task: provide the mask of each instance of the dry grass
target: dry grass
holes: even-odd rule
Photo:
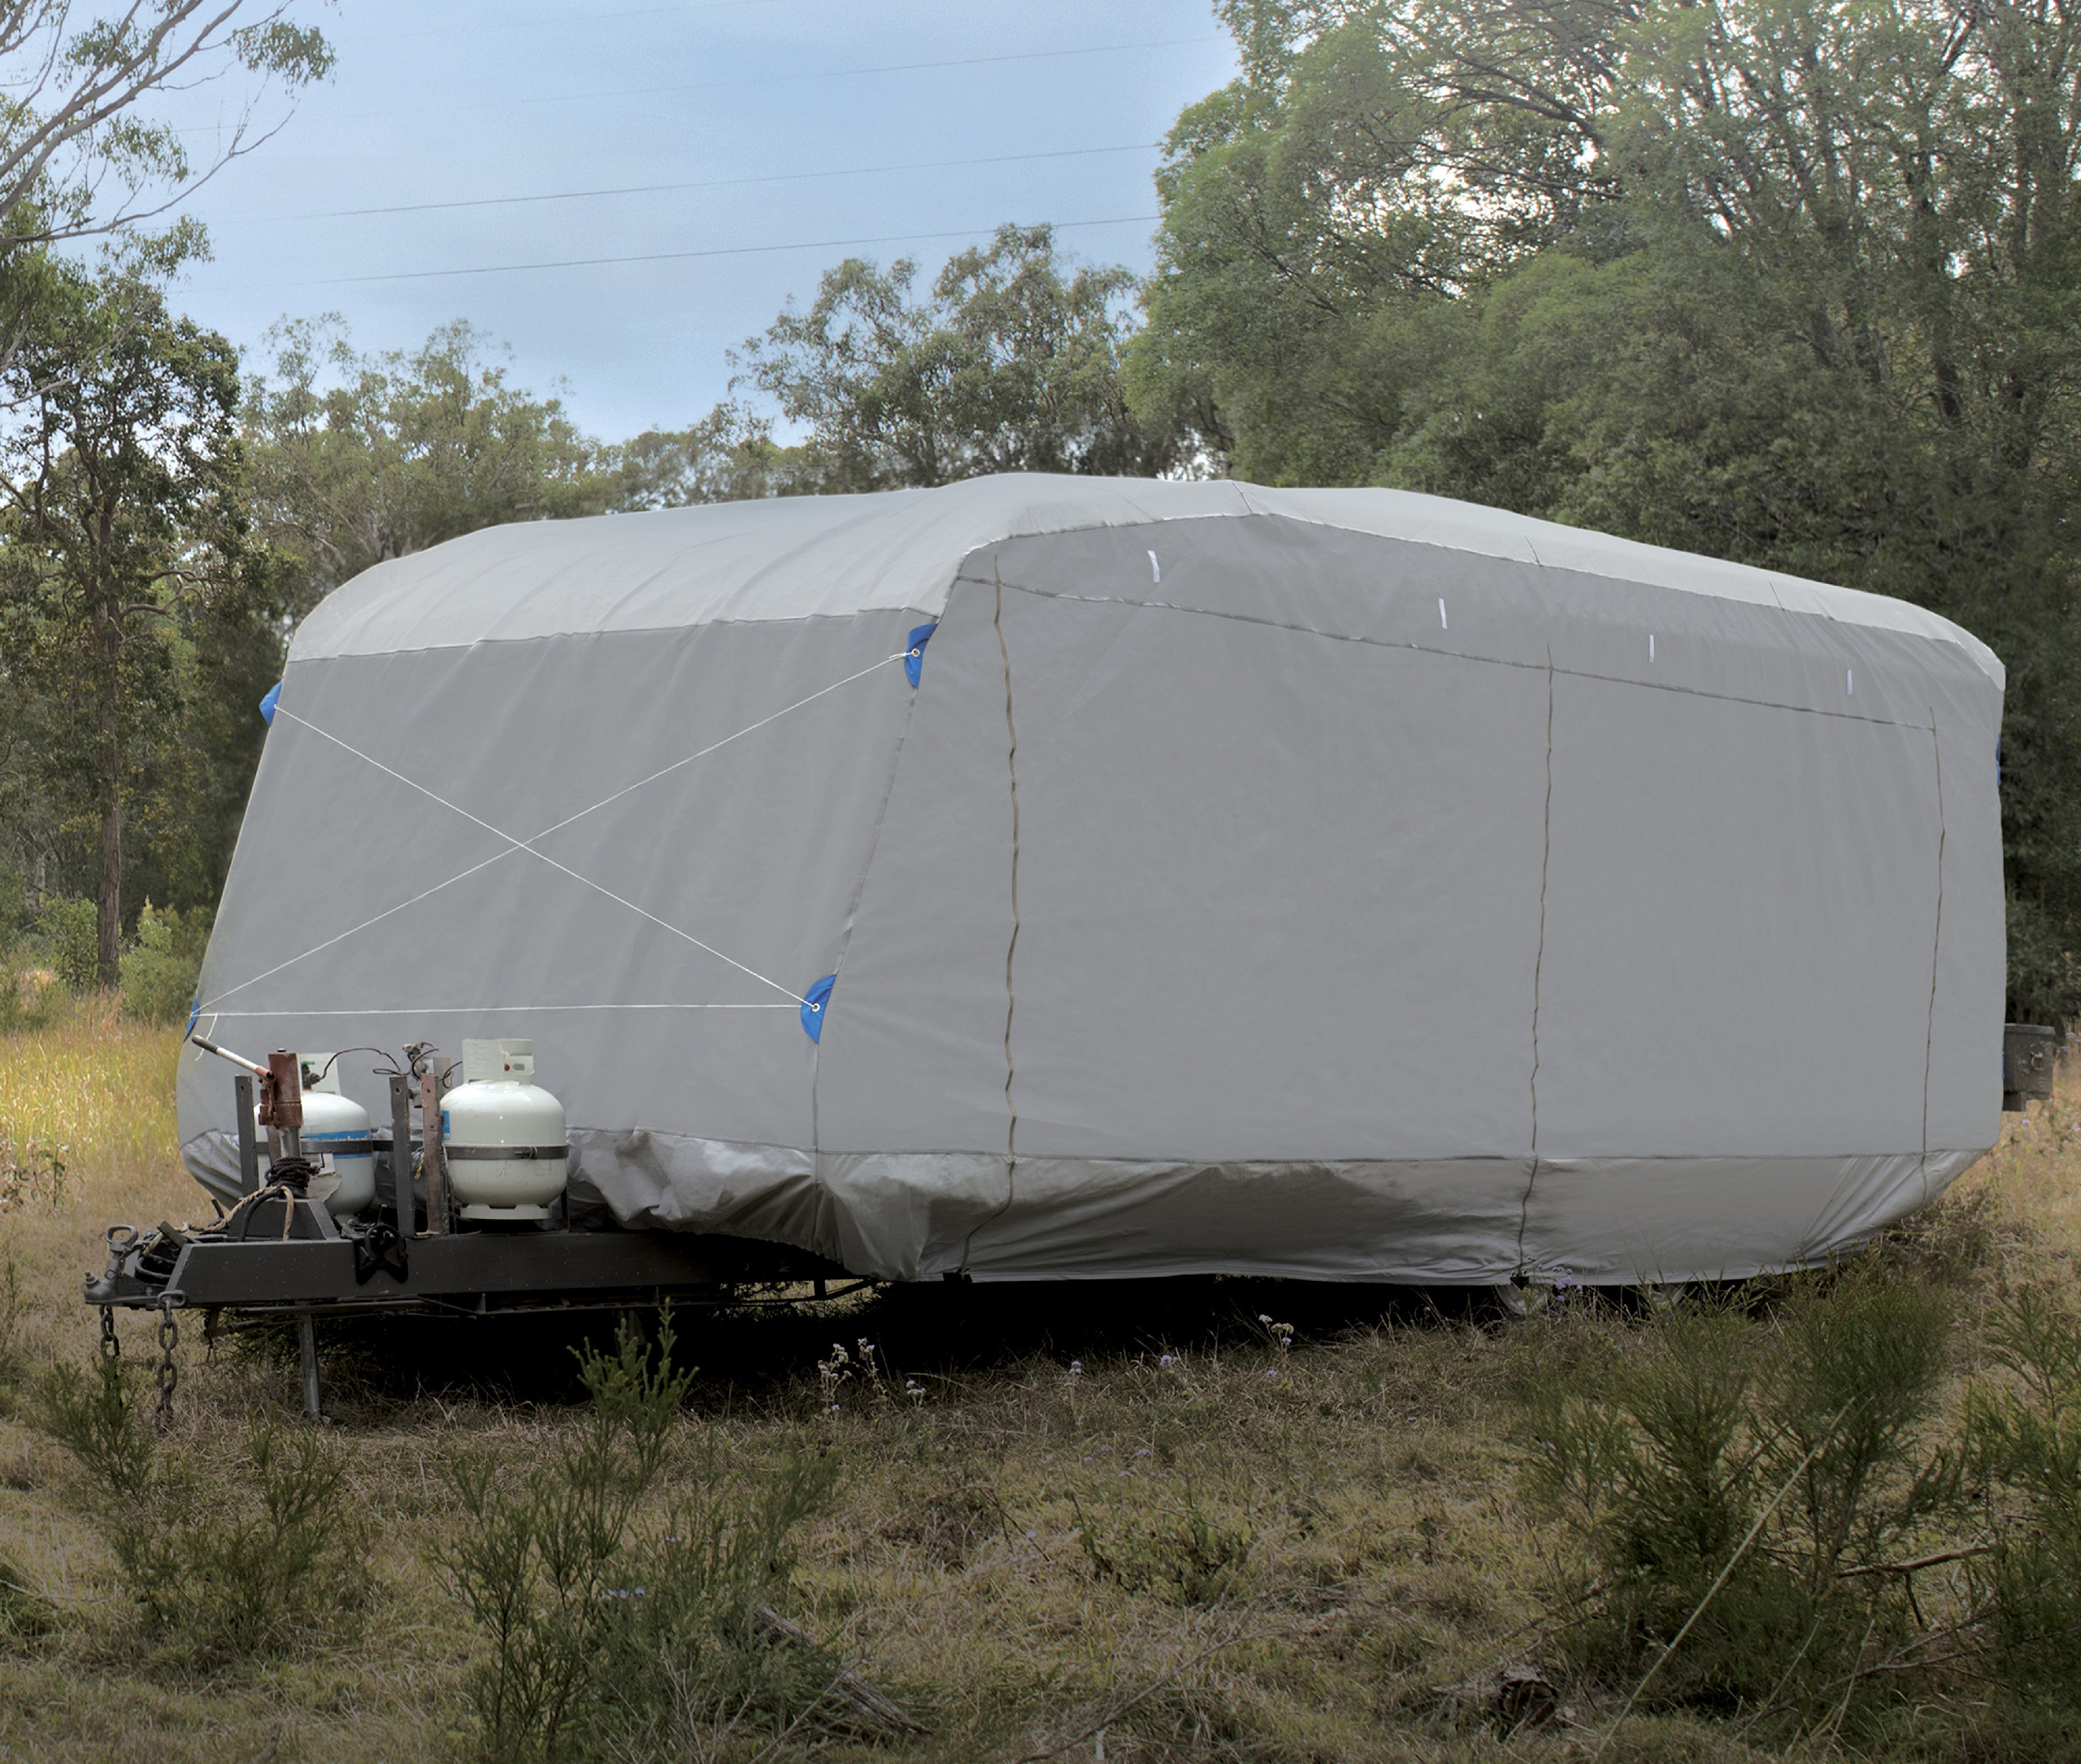
[[[808,1317],[785,1312],[683,1319],[688,1354],[708,1369],[681,1426],[747,1480],[805,1432],[837,1440],[850,1467],[839,1504],[806,1540],[795,1614],[936,1730],[906,1759],[1378,1760],[1587,1758],[1617,1699],[1608,1687],[1562,1686],[1563,1720],[1513,1737],[1434,1690],[1538,1652],[1562,1545],[1517,1502],[1510,1434],[1526,1389],[1563,1350],[1556,1331],[1440,1314],[1419,1300],[1265,1283],[1191,1281],[1127,1289],[904,1291]],[[330,1394],[359,1502],[376,1527],[378,1595],[369,1613],[287,1660],[204,1673],[145,1637],[57,1451],[13,1415],[0,1422],[0,1550],[59,1606],[57,1633],[0,1654],[0,1756],[51,1760],[435,1760],[467,1755],[460,1683],[476,1641],[430,1559],[456,1521],[439,1471],[465,1444],[536,1460],[569,1423],[568,1326],[402,1321],[338,1334],[329,1353]],[[172,1032],[124,1025],[98,1006],[45,1033],[0,1042],[0,1132],[69,1148],[69,1191],[56,1207],[0,1214],[0,1251],[19,1266],[28,1358],[86,1357],[94,1334],[77,1292],[108,1220],[154,1221],[203,1210],[172,1156]],[[2058,1267],[2081,1249],[2081,1112],[2064,1103],[2007,1124],[2000,1149],[1961,1186],[1977,1208],[1953,1210],[1899,1254],[1972,1262],[1977,1233],[2002,1257]],[[249,1338],[206,1366],[190,1325],[175,1447],[209,1464],[256,1409],[295,1411],[293,1364],[278,1343]],[[1667,1715],[1629,1721],[1606,1759],[1758,1758],[1722,1724]],[[834,1416],[814,1370],[835,1336],[874,1338],[895,1376],[843,1385]],[[1297,1325],[1291,1352],[1257,1324],[1259,1312]],[[1198,1522],[1204,1573],[1179,1542]]]

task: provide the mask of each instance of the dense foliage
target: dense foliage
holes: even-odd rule
[[[185,822],[172,844],[192,847],[196,773],[180,737],[193,686],[223,657],[217,646],[195,640],[208,628],[237,623],[264,574],[249,567],[234,355],[224,339],[168,314],[156,290],[128,279],[103,283],[76,274],[54,276],[6,368],[14,419],[0,481],[0,640],[5,640],[6,691],[23,736],[14,778],[60,830],[74,828],[93,848],[91,892],[99,902],[97,977],[113,985],[120,955],[126,808]]]
[[[153,225],[223,165],[267,138],[254,107],[267,94],[292,94],[330,72],[333,52],[319,32],[292,17],[295,0],[165,0],[113,8],[78,8],[62,0],[23,0],[0,14],[0,992],[19,1004],[8,950],[32,918],[40,918],[38,957],[70,964],[80,898],[97,903],[94,979],[116,981],[123,934],[146,893],[194,906],[214,901],[258,750],[258,732],[227,711],[279,657],[278,633],[256,615],[268,595],[267,560],[246,548],[235,357],[226,342],[166,309],[163,279],[207,244],[193,221]],[[160,113],[157,100],[211,81],[223,83],[231,110],[206,151]],[[99,239],[105,250],[93,265],[57,251]]]
[[[1050,229],[1005,226],[988,246],[956,254],[921,298],[911,294],[917,265],[902,258],[885,271],[862,259],[848,259],[826,274],[807,312],[784,311],[762,337],[748,340],[740,363],[746,378],[776,401],[784,417],[808,431],[794,469],[795,487],[845,492],[942,484],[987,472],[1020,470],[1154,476],[1178,463],[1179,438],[1167,422],[1146,420],[1128,408],[1120,370],[1132,317],[1125,303],[1134,279],[1124,268],[1066,265],[1057,255]]]

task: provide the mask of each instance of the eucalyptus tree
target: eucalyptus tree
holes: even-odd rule
[[[0,250],[126,230],[162,215],[223,165],[264,141],[280,125],[260,108],[271,90],[292,92],[330,72],[334,54],[317,28],[295,22],[293,6],[235,0],[141,0],[82,9],[69,0],[11,0],[0,6],[0,71],[9,94],[0,111]],[[245,77],[235,89],[237,107],[200,157],[170,120],[150,114],[153,101],[233,74]]]
[[[223,165],[261,145],[280,124],[295,93],[330,71],[333,53],[319,30],[297,19],[298,6],[263,0],[124,0],[87,6],[65,0],[0,0],[0,427],[8,489],[7,593],[0,630],[0,871],[6,877],[0,940],[11,933],[21,878],[64,892],[81,880],[66,862],[81,816],[104,822],[91,836],[120,858],[120,802],[107,818],[111,749],[82,708],[109,686],[111,650],[126,657],[112,674],[137,689],[152,672],[145,658],[186,656],[208,673],[219,658],[200,655],[179,627],[191,616],[223,622],[183,594],[171,617],[127,612],[93,645],[79,645],[57,559],[78,548],[58,539],[64,510],[107,489],[106,435],[86,435],[84,452],[53,428],[54,422],[104,415],[137,390],[141,365],[162,352],[170,321],[141,285],[196,254],[206,244],[199,225],[168,215]],[[201,88],[221,94],[216,129],[183,130]],[[65,254],[99,237],[108,251],[91,273]],[[120,887],[103,892],[101,968],[113,971],[109,902]],[[80,784],[100,779],[83,804]],[[66,674],[68,657],[86,671]]]
[[[105,985],[116,981],[122,938],[124,812],[148,762],[176,740],[182,708],[182,628],[198,611],[221,608],[250,587],[235,353],[225,339],[169,313],[157,289],[138,282],[102,283],[78,274],[40,302],[37,321],[19,342],[12,363],[17,416],[0,478],[0,651],[11,691],[33,700],[46,729],[33,762],[48,800],[94,825],[98,975]],[[86,359],[96,363],[90,375],[63,371]]]
[[[499,346],[464,320],[439,328],[416,350],[367,353],[356,350],[344,321],[330,313],[317,319],[284,321],[272,330],[273,372],[249,378],[245,415],[255,520],[271,545],[301,561],[292,612],[299,617],[333,588],[371,565],[498,523],[603,512],[613,500],[612,460],[574,422],[557,397],[542,398],[514,384]]]
[[[69,0],[0,0],[0,368],[36,320],[37,304],[53,284],[52,248],[112,236],[135,261],[165,271],[207,248],[202,228],[190,218],[150,230],[218,170],[269,138],[287,116],[281,102],[331,70],[334,53],[318,28],[297,21],[288,0],[127,0],[85,8]],[[176,120],[182,94],[214,83],[231,99],[232,108],[211,131],[183,129]],[[87,363],[46,364],[46,370],[84,372]]]
[[[805,480],[837,490],[938,485],[985,472],[1020,470],[1154,475],[1179,463],[1172,430],[1146,422],[1129,410],[1120,376],[1122,352],[1133,327],[1133,275],[1123,267],[1080,265],[1058,255],[1050,228],[1003,226],[988,245],[956,254],[922,294],[913,294],[919,266],[901,258],[886,268],[853,258],[826,271],[807,311],[787,310],[734,357],[741,378],[773,397],[785,419],[806,430],[800,468]]]

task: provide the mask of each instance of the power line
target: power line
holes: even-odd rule
[[[275,225],[324,219],[374,216],[700,190],[902,172],[920,170],[996,165],[1155,150],[1158,144],[1145,142],[1116,146],[915,162],[686,182],[337,210],[235,220],[232,225]]]
[[[755,80],[732,79],[528,97],[511,97],[469,104],[443,106],[443,113],[452,116],[488,110],[507,111],[519,107],[670,94],[721,90],[737,91],[756,87],[818,80],[858,78],[911,71],[940,70],[1120,53],[1180,46],[1196,46],[1227,41],[1225,37],[1205,36],[1192,39],[1169,40],[906,63],[769,76]],[[423,114],[422,107],[363,113],[338,120],[347,122],[371,121]],[[222,125],[175,130],[179,135],[221,132]]]
[[[634,18],[704,13],[778,3],[778,0],[696,0],[696,3],[661,6],[548,17],[499,19],[438,30],[351,36],[332,40],[346,45],[423,40],[430,37],[477,35],[486,29],[586,27],[605,22]]]
[[[277,285],[302,287],[326,287],[697,259],[975,237],[994,232],[995,228],[982,227],[933,232],[733,247],[404,272],[389,272]],[[1055,230],[1153,223],[1162,217],[1151,215],[1046,223]],[[194,289],[192,292],[240,292],[222,287]]]
[[[751,85],[774,85],[814,80],[862,77],[911,71],[938,70],[1127,52],[1181,46],[1196,46],[1227,41],[1224,37],[1204,36],[1192,39],[1167,40],[898,64],[770,76],[756,81],[724,80],[492,101],[467,106],[451,106],[450,111],[507,109],[516,105],[589,101],[592,99],[670,94],[713,90],[742,90]],[[351,121],[415,112],[371,113]]]

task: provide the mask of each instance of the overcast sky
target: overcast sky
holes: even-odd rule
[[[1155,144],[1181,108],[1230,78],[1234,57],[1205,0],[1060,0],[990,7],[953,0],[715,0],[676,6],[633,0],[347,0],[319,18],[339,52],[334,78],[301,97],[277,136],[221,172],[188,205],[210,228],[216,258],[189,273],[177,300],[258,359],[267,327],[282,315],[341,312],[362,347],[408,347],[444,321],[465,317],[512,346],[516,380],[541,392],[559,379],[578,420],[605,439],[694,421],[726,393],[725,351],[769,321],[788,297],[812,295],[820,270],[846,255],[916,256],[927,270],[1004,220],[1057,222],[1063,243],[1091,258],[1149,267]],[[198,155],[237,99],[228,82],[184,102]],[[468,274],[428,273],[655,254],[662,260]],[[658,185],[703,186],[548,200],[495,201]]]

